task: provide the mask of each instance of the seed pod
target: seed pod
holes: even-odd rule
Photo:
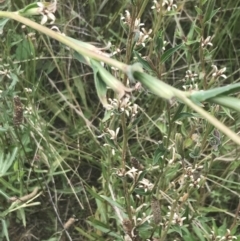
[[[144,166],[134,157],[132,157],[131,160],[130,160],[133,167],[139,170],[144,170]]]
[[[132,225],[131,221],[128,219],[124,219],[122,223],[123,227],[125,233],[131,236],[131,232],[133,228]]]
[[[73,217],[69,218],[67,222],[63,225],[64,229],[67,229],[74,224],[75,221],[78,221],[74,218]]]
[[[161,220],[161,212],[159,200],[158,200],[155,198],[153,198],[151,202],[151,206],[153,214],[153,219],[155,224],[159,224],[159,223]]]
[[[14,125],[18,127],[21,123],[22,125],[23,119],[23,110],[21,101],[19,97],[17,96],[15,96],[13,100],[14,102],[14,114],[13,121]]]

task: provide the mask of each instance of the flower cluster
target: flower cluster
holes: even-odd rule
[[[121,20],[125,21],[123,23],[127,25],[128,25],[129,29],[131,27],[133,19],[132,21],[132,18],[130,12],[127,10],[125,10],[125,17],[123,16],[122,15]],[[135,19],[134,23],[134,27],[133,25],[135,31],[140,29],[140,26],[142,26],[145,24],[140,22],[140,18],[136,18],[138,19]]]
[[[163,0],[162,7],[166,7],[167,11],[174,11],[172,10],[177,9],[177,5],[173,3],[175,2],[172,0]],[[154,5],[150,8],[152,9],[156,9],[157,12],[160,12],[161,9],[161,5],[158,3],[159,2],[155,0],[153,1]]]
[[[2,69],[1,71],[0,69],[0,75],[6,76],[8,79],[11,79],[10,74],[10,70],[6,69]],[[2,66],[1,66],[2,68],[4,67]]]
[[[162,50],[165,51],[166,50],[166,46],[170,43],[164,40],[163,43],[163,45]]]
[[[188,79],[190,79],[193,83],[195,80],[198,76],[198,74],[194,73],[193,74],[191,70],[188,70],[186,71],[185,80]]]
[[[189,167],[185,168],[185,173],[184,177],[190,179],[190,183],[191,182],[189,186],[191,187],[198,188],[196,189],[200,188],[201,176],[202,178],[201,174],[201,170],[203,167],[204,166],[199,166],[195,168]]]
[[[145,46],[145,42],[147,42],[147,39],[151,39],[150,36],[151,32],[152,34],[152,29],[151,29],[148,31],[145,30],[145,28],[141,28],[142,31],[139,31],[139,36],[136,43],[137,46],[142,45],[144,48]]]
[[[133,216],[133,218],[135,226],[138,226],[146,222],[150,222],[150,220],[152,217],[152,215],[146,215],[146,213],[140,211],[142,211],[143,207],[144,209],[147,205],[148,207],[148,204],[144,203],[142,204],[138,207],[135,210],[131,205],[131,209]],[[136,217],[141,213],[143,215],[140,217]]]
[[[199,75],[195,73],[190,70],[187,70],[184,78],[182,81],[185,82],[189,82],[190,80],[191,84],[185,85],[182,86],[184,90],[192,91],[194,90],[198,90],[198,85],[199,84],[195,83],[195,81],[198,77]]]
[[[146,42],[151,39],[150,36],[151,32],[152,34],[152,29],[151,29],[148,31],[145,30],[145,28],[141,28],[141,31],[140,28],[142,26],[144,26],[144,23],[141,23],[140,18],[138,18],[134,20],[133,29],[132,31],[136,34],[135,35],[136,46],[142,45],[144,48]],[[127,25],[130,29],[132,26],[132,24],[133,20],[129,11],[127,10],[125,10],[125,16],[122,16],[121,19],[125,25]]]
[[[146,222],[150,223],[150,219],[152,218],[152,215],[146,215],[146,213],[141,211],[143,210],[142,209],[146,207],[147,205],[148,204],[144,203],[139,206],[140,207],[135,208],[131,206],[131,211],[133,215],[132,220],[133,218],[133,222],[132,222],[128,219],[124,219],[122,223],[125,234],[124,240],[127,241],[138,240],[138,232],[135,231],[137,227],[145,223]]]
[[[144,189],[144,192],[151,191],[153,189],[154,185],[152,182],[145,178],[143,178],[139,181],[140,176],[142,172],[143,171],[135,168],[135,167],[131,167],[126,173],[124,169],[117,169],[116,174],[117,175],[120,177],[128,176],[128,177],[132,179],[135,184],[137,184],[138,188]]]
[[[219,79],[217,78],[221,77],[225,79],[228,77],[224,74],[222,74],[226,71],[226,67],[223,68],[219,70],[218,69],[216,65],[212,65],[213,69],[213,72],[212,77],[216,78],[214,79]]]
[[[216,235],[215,235],[214,231],[211,231],[211,233],[210,237],[212,241],[232,241],[237,239],[237,238],[236,236],[232,236],[231,233],[232,232],[228,229],[227,228],[227,232],[224,236]]]
[[[129,95],[125,95],[125,97],[124,97],[120,100],[114,99],[110,99],[109,97],[110,106],[109,104],[109,109],[112,113],[113,116],[115,111],[120,112],[120,113],[125,112],[125,113],[129,118],[130,114],[132,118],[135,117],[138,112],[137,109],[138,109],[138,105],[136,104],[132,104],[130,101],[130,97]]]
[[[31,106],[27,107],[25,107],[25,109],[24,114],[28,115],[32,115],[33,111]]]
[[[204,48],[208,46],[213,46],[212,42],[211,42],[214,36],[208,36],[205,40],[202,36],[201,41],[201,47]]]
[[[171,222],[171,224],[176,225],[182,226],[183,225],[183,221],[187,218],[185,217],[181,217],[181,216],[178,211],[174,211],[173,216]],[[168,206],[168,207],[170,211],[168,212],[166,216],[169,217],[170,217],[172,212],[171,208],[172,210],[171,206]]]
[[[184,90],[187,90],[191,92],[192,91],[198,91],[199,90],[198,85],[196,82],[195,84],[185,85],[182,86]]]
[[[43,16],[41,21],[41,25],[44,25],[48,20],[49,19],[51,20],[50,24],[53,24],[55,22],[56,18],[54,15],[55,12],[57,8],[57,2],[55,1],[50,3],[44,2],[37,2],[38,7],[37,12]]]

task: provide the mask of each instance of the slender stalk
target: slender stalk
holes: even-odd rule
[[[21,16],[15,12],[8,12],[0,11],[0,18],[9,18],[15,20],[24,24],[43,33],[52,38],[68,46],[84,56],[86,56],[96,60],[105,62],[105,63],[115,67],[125,72],[127,71],[128,65],[127,65],[116,60],[110,58],[87,48],[79,45],[82,43],[79,40],[79,44],[77,44],[73,42],[67,37],[56,32],[48,28],[30,20],[30,19]]]
[[[121,121],[123,134],[123,138],[122,153],[122,168],[124,171],[125,174],[126,170],[126,158],[128,139],[128,133],[126,123],[125,112],[123,112],[121,117]],[[123,186],[125,195],[126,207],[128,214],[129,218],[133,223],[132,217],[131,204],[130,200],[130,196],[126,179],[126,178],[127,177],[123,178]]]

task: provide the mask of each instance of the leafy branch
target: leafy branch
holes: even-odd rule
[[[230,108],[236,109],[236,105],[239,106],[240,101],[232,97],[229,101],[229,97],[226,97],[227,102],[225,105],[224,94],[234,93],[240,89],[240,84],[231,85],[206,91],[197,91],[192,93],[181,91],[146,73],[144,73],[140,64],[128,65],[111,58],[105,54],[99,49],[92,45],[69,37],[54,31],[20,15],[22,11],[16,12],[10,12],[0,11],[0,17],[10,19],[20,22],[50,37],[75,50],[81,56],[77,59],[91,67],[92,67],[95,73],[95,83],[97,92],[101,102],[107,108],[106,96],[107,86],[110,86],[114,91],[118,93],[118,97],[121,98],[125,92],[132,91],[125,86],[105,69],[97,62],[103,62],[120,70],[126,74],[130,80],[135,80],[139,81],[155,94],[160,97],[168,100],[175,98],[188,106],[198,113],[207,120],[214,126],[221,131],[236,143],[240,145],[240,137],[217,119],[199,106],[201,101],[206,101],[216,103],[220,103]],[[5,19],[2,21],[1,28],[5,25],[7,21]],[[168,53],[171,54],[172,50]],[[96,80],[96,75],[98,79]]]

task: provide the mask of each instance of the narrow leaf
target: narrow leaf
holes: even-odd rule
[[[103,198],[105,200],[114,207],[116,207],[120,209],[121,210],[123,210],[123,208],[120,204],[108,197],[103,195],[100,195],[102,199]]]
[[[173,48],[169,49],[165,52],[164,53],[161,57],[160,63],[165,63],[167,60],[169,58],[179,49],[183,46],[182,45],[183,44],[178,45]]]
[[[240,99],[235,98],[235,97],[224,96],[220,96],[218,97],[212,98],[208,100],[209,102],[218,104],[222,106],[230,108],[239,112],[240,112]]]
[[[118,93],[118,97],[121,98],[123,97],[126,91],[130,92],[132,90],[126,87],[117,79],[104,68],[98,61],[92,60],[90,61],[92,68],[94,68],[96,72],[96,69],[102,81],[104,81],[106,85],[110,87],[110,88],[114,90],[114,92]]]
[[[203,90],[196,92],[192,93],[190,96],[190,97],[193,101],[197,101],[201,102],[218,96],[219,95],[227,95],[233,93],[234,93],[240,90],[240,83],[235,83],[237,84],[233,84],[221,87],[208,90],[204,91]]]
[[[148,89],[158,96],[165,99],[171,99],[173,96],[174,98],[174,88],[159,80],[145,73],[140,73],[142,72],[135,71],[133,74],[135,79],[139,81],[145,85]]]
[[[104,108],[108,109],[109,107],[109,105],[107,101],[107,88],[106,83],[102,80],[100,74],[99,76],[98,68],[96,68],[93,64],[92,68],[94,72],[94,80],[95,86],[97,93],[98,97]]]
[[[143,68],[147,70],[152,72],[153,71],[154,71],[151,67],[149,63],[145,60],[135,51],[134,50],[134,54],[137,58],[138,61],[140,61],[138,62],[142,64]]]
[[[0,22],[0,36],[3,32],[3,29],[5,25],[9,20],[10,19],[1,19]]]

